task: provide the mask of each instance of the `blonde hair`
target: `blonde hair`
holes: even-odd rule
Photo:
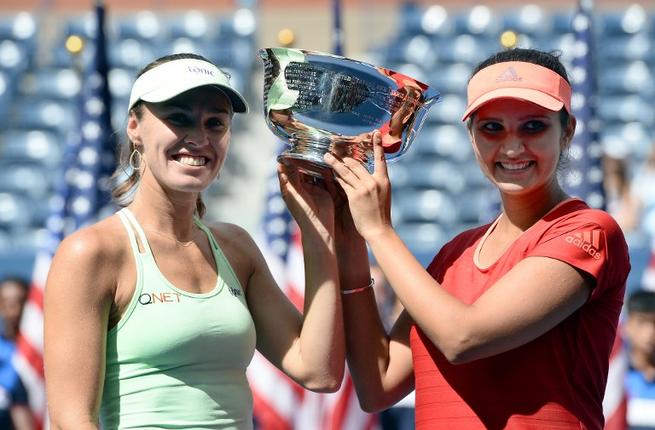
[[[117,169],[112,176],[112,182],[114,185],[112,189],[112,199],[118,206],[123,207],[128,205],[132,202],[134,193],[138,187],[141,179],[141,170],[130,165],[130,161],[133,151],[137,150],[135,145],[128,137],[125,142],[119,146],[118,163]],[[145,66],[137,75],[137,78],[146,72],[164,63],[180,59],[196,59],[211,62],[200,55],[189,53],[181,53],[161,57]],[[130,110],[129,114],[134,114],[139,121],[143,116],[143,101],[138,101]],[[200,217],[204,216],[207,209],[199,193],[196,203],[196,214]]]

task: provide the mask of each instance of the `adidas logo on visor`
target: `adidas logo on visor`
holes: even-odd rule
[[[522,81],[522,79],[518,74],[514,68],[510,66],[504,71],[496,78],[496,82],[518,81]]]

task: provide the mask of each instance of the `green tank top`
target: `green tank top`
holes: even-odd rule
[[[246,377],[246,368],[254,354],[256,338],[254,324],[248,309],[244,293],[236,276],[209,229],[196,218],[195,223],[208,237],[219,274],[215,288],[209,293],[195,294],[177,288],[164,277],[157,265],[142,229],[131,212],[125,207],[118,214],[127,231],[136,262],[136,284],[133,296],[122,318],[107,334],[105,377],[101,409],[102,430],[126,429],[252,429],[252,396]],[[135,231],[143,245],[142,253],[137,246]]]

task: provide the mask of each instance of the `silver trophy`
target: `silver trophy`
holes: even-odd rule
[[[300,170],[313,176],[322,176],[329,167],[323,160],[325,152],[332,152],[340,156],[349,155],[361,162],[371,171],[373,163],[372,149],[370,141],[371,133],[376,130],[380,131],[387,161],[402,156],[411,145],[422,125],[429,109],[440,97],[439,93],[425,84],[395,71],[340,56],[304,50],[287,48],[266,48],[259,51],[264,67],[264,114],[267,125],[273,132],[288,143],[289,148],[279,156],[278,160],[297,164]]]

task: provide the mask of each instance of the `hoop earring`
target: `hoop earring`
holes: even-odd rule
[[[140,152],[135,149],[137,148],[135,148],[130,155],[128,162],[128,164],[134,171],[139,172],[142,165],[142,156]]]

